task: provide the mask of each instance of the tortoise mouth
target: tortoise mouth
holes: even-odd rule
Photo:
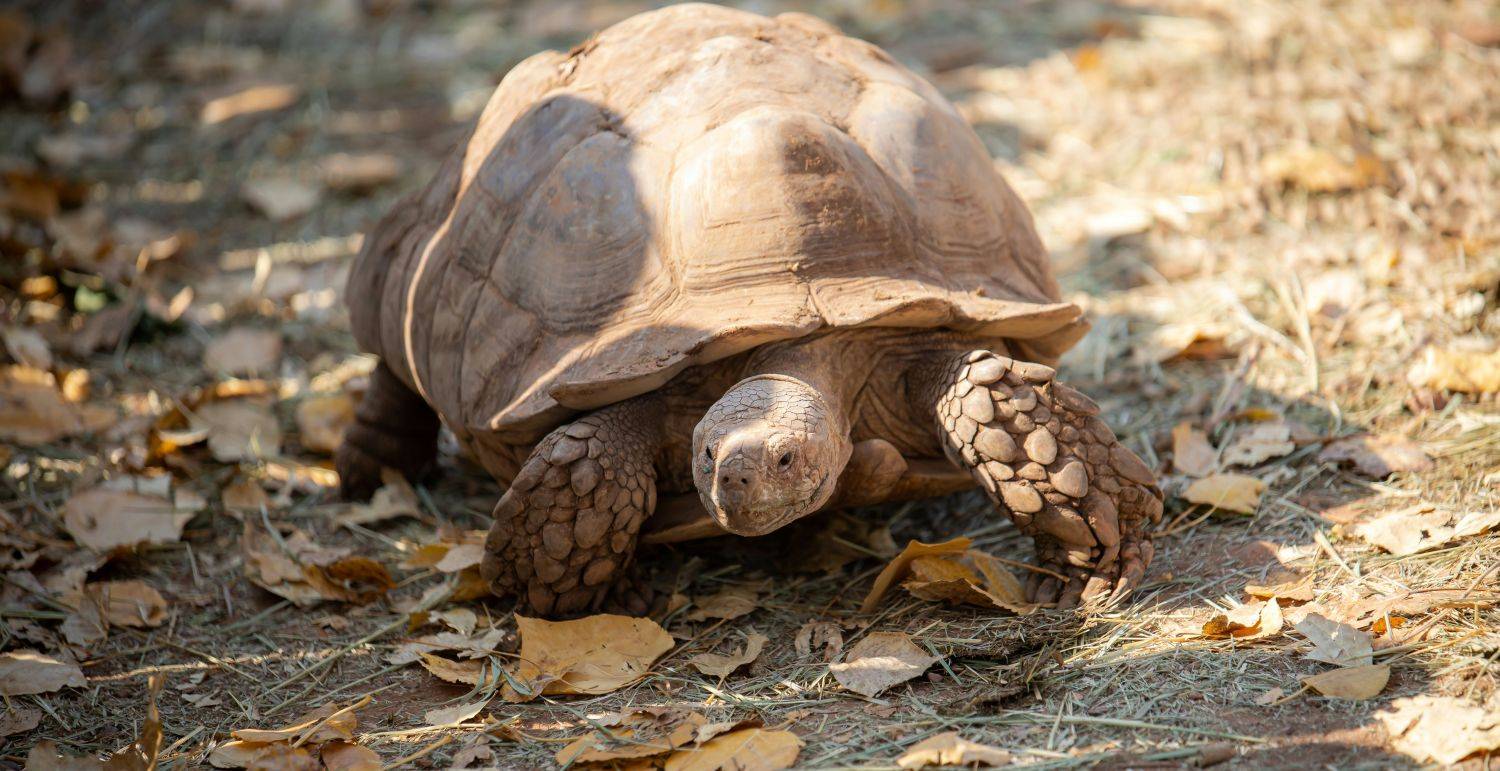
[[[724,530],[736,535],[749,537],[766,535],[816,511],[831,498],[837,475],[827,473],[810,495],[803,499],[779,506],[759,510],[749,507],[728,511],[708,492],[701,493],[700,497],[709,514]]]

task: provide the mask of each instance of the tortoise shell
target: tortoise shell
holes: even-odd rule
[[[936,89],[876,48],[805,14],[761,15],[693,3],[634,16],[567,53],[542,52],[515,66],[497,87],[471,136],[423,192],[400,205],[377,226],[351,272],[349,299],[355,336],[425,398],[460,435],[486,434],[517,443],[533,441],[574,414],[653,390],[688,367],[723,359],[760,345],[837,328],[876,326],[954,330],[1007,341],[1017,356],[1049,363],[1086,331],[1079,308],[1061,301],[1047,256],[1024,205],[1002,179],[975,133]]]

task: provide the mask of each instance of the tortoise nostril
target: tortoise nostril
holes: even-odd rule
[[[742,477],[739,482],[743,485],[748,485],[748,479]]]

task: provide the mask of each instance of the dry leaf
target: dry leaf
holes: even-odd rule
[[[222,462],[234,462],[259,459],[274,456],[280,452],[281,432],[277,419],[267,406],[254,399],[230,399],[208,402],[197,407],[190,420],[194,431],[206,431],[209,449],[214,458]]]
[[[280,84],[256,85],[209,101],[204,106],[200,115],[201,122],[207,126],[223,122],[239,116],[283,109],[295,103],[300,95],[300,89],[292,85]]]
[[[86,681],[80,668],[75,664],[62,661],[34,650],[18,650],[0,653],[0,695],[11,696],[52,693],[66,687],[86,687]]]
[[[1207,505],[1223,510],[1247,514],[1254,513],[1267,486],[1265,482],[1251,476],[1227,473],[1213,475],[1194,481],[1184,492],[1184,498],[1190,502]]]
[[[837,681],[850,690],[871,698],[892,686],[919,676],[940,659],[915,644],[910,636],[902,632],[874,632],[858,642],[848,653],[844,662],[830,665],[830,670]]]
[[[794,766],[803,744],[802,740],[790,731],[747,728],[719,736],[699,746],[677,750],[666,762],[666,771],[777,771]]]
[[[211,373],[220,376],[275,376],[277,372],[282,353],[282,339],[280,333],[268,330],[239,327],[230,330],[212,339],[206,347],[203,360],[204,367]]]
[[[1306,658],[1345,667],[1360,665],[1368,665],[1372,663],[1373,646],[1369,635],[1347,624],[1335,622],[1316,612],[1307,614],[1293,626],[1314,644],[1313,650],[1307,654]]]
[[[1350,606],[1346,612],[1353,625],[1361,627],[1382,621],[1387,616],[1398,617],[1413,617],[1429,613],[1435,609],[1456,608],[1484,609],[1500,604],[1500,593],[1462,589],[1435,589],[1413,592],[1405,592],[1392,596],[1367,597]]]
[[[283,222],[303,216],[317,207],[321,200],[321,189],[314,184],[290,178],[263,178],[245,182],[241,188],[241,195],[248,204],[274,222]]]
[[[994,766],[1011,765],[1012,755],[1001,749],[963,739],[955,730],[934,735],[912,746],[898,758],[897,765],[904,769],[918,769],[933,766]]]
[[[1455,697],[1422,695],[1397,699],[1392,702],[1389,709],[1375,714],[1375,719],[1384,726],[1393,748],[1421,762],[1433,762],[1451,766],[1474,754],[1500,749],[1500,713]]]
[[[1153,329],[1141,350],[1141,355],[1159,364],[1166,364],[1176,361],[1192,360],[1203,361],[1234,357],[1235,349],[1228,343],[1228,339],[1235,330],[1227,323],[1202,321],[1190,321],[1163,324]]]
[[[334,741],[323,745],[320,749],[319,755],[324,767],[330,771],[381,771],[385,766],[378,753],[364,746],[344,741]]]
[[[972,541],[966,537],[961,537],[937,544],[925,544],[913,540],[880,572],[860,608],[860,613],[868,613],[874,610],[891,586],[909,574],[911,562],[919,557],[961,554],[967,550]]]
[[[1390,676],[1390,666],[1382,664],[1372,664],[1359,666],[1345,667],[1305,677],[1301,681],[1322,695],[1340,699],[1361,700],[1372,698],[1384,690]]]
[[[421,518],[420,504],[415,490],[398,472],[384,475],[385,483],[372,496],[368,503],[351,505],[349,509],[335,517],[335,522],[342,527],[352,524],[364,525],[403,516]],[[444,550],[443,556],[431,566],[445,565],[448,569],[438,568],[444,572],[455,572],[478,562],[466,563],[454,569],[453,564],[461,561],[465,562],[473,549],[465,549],[456,554],[452,554],[460,545]]]
[[[560,765],[601,763],[659,756],[695,742],[706,741],[699,731],[708,723],[702,715],[677,709],[636,708],[594,721],[601,727],[577,738],[556,753],[555,760]]]
[[[1332,193],[1363,188],[1379,182],[1384,177],[1384,168],[1379,159],[1367,153],[1354,154],[1353,161],[1348,161],[1328,149],[1309,147],[1295,147],[1272,152],[1261,160],[1261,171],[1270,182],[1295,187],[1314,193]]]
[[[166,601],[158,591],[140,579],[87,583],[81,594],[63,598],[64,602],[76,608],[86,604],[96,607],[101,618],[114,626],[145,628],[160,626],[167,618]]]
[[[240,476],[221,490],[221,503],[226,510],[233,512],[258,512],[262,508],[271,508],[270,500],[261,485],[255,480],[249,477]]]
[[[1360,434],[1331,442],[1319,453],[1319,460],[1326,462],[1349,464],[1365,475],[1382,480],[1394,473],[1424,471],[1432,468],[1433,461],[1418,444],[1398,435],[1388,434],[1382,435]]]
[[[756,588],[751,586],[726,586],[711,595],[695,597],[693,601],[695,607],[683,616],[688,620],[699,621],[710,619],[720,619],[729,620],[744,616],[755,610],[759,605],[759,594]]]
[[[924,556],[912,560],[909,565],[910,576],[902,586],[918,598],[1006,610],[1022,615],[1033,613],[1038,606],[1027,601],[1021,583],[993,556],[977,550],[969,550],[958,556]]]
[[[0,338],[11,357],[24,366],[40,370],[51,370],[53,362],[52,353],[46,339],[36,330],[21,327],[7,326],[0,330]]]
[[[1211,474],[1217,465],[1217,454],[1204,432],[1194,427],[1190,422],[1185,421],[1177,424],[1172,430],[1173,446],[1173,466],[1176,471],[1195,477],[1202,477]]]
[[[1253,603],[1241,606],[1226,614],[1222,613],[1213,615],[1201,628],[1202,635],[1216,640],[1230,638],[1248,641],[1264,639],[1280,633],[1284,626],[1284,619],[1278,601],[1273,600],[1262,603]]]
[[[698,654],[689,659],[688,663],[704,674],[722,678],[726,678],[738,668],[750,664],[758,658],[769,639],[752,629],[747,635],[745,648],[735,653],[726,655],[709,653]]]
[[[255,518],[247,518],[241,540],[245,572],[251,582],[300,606],[309,606],[323,600],[333,600],[364,604],[380,597],[396,585],[386,568],[377,561],[362,556],[349,556],[342,550],[325,549],[314,543],[304,532],[292,528],[290,535],[278,538],[269,534]]]
[[[1407,375],[1408,382],[1415,387],[1475,394],[1484,394],[1500,392],[1500,349],[1484,353],[1460,350],[1443,350],[1428,348],[1423,353],[1420,361],[1411,368]]]
[[[429,653],[421,652],[419,660],[422,666],[435,676],[447,682],[476,686],[485,680],[487,663],[479,660],[456,661]]]
[[[519,662],[503,693],[507,701],[522,702],[543,694],[599,694],[611,692],[643,677],[653,662],[673,647],[673,639],[651,619],[602,614],[574,620],[553,622],[516,615],[520,643]],[[515,687],[516,683],[527,692],[521,693]]]
[[[1245,588],[1246,593],[1254,597],[1262,599],[1276,599],[1300,602],[1312,602],[1314,586],[1310,575],[1265,585],[1253,584],[1247,584]]]
[[[16,706],[12,707],[0,712],[0,738],[11,736],[28,732],[36,728],[40,723],[42,714],[40,710]]]
[[[357,726],[357,720],[354,710],[341,708],[334,704],[326,704],[303,714],[285,726],[274,729],[238,729],[231,732],[232,736],[243,741],[264,743],[285,741],[297,743],[314,743],[337,740],[352,741],[353,733]]]
[[[1281,422],[1265,422],[1251,425],[1238,433],[1233,440],[1224,450],[1222,461],[1227,466],[1255,466],[1272,459],[1282,457],[1292,452],[1296,446],[1291,439],[1291,426]]]
[[[114,423],[118,417],[114,410],[95,406],[74,404],[67,401],[58,389],[54,376],[49,372],[23,366],[0,367],[0,440],[30,445],[51,443],[64,438],[101,431]]]
[[[841,627],[836,623],[824,621],[809,621],[799,629],[794,639],[794,647],[800,657],[809,657],[815,648],[822,648],[822,660],[831,662],[842,649],[844,642]]]
[[[92,755],[74,756],[63,754],[53,740],[44,740],[37,743],[27,755],[25,771],[106,771],[106,764]]]
[[[1371,520],[1356,524],[1352,529],[1354,534],[1394,555],[1401,556],[1418,553],[1441,547],[1453,541],[1478,535],[1500,526],[1500,509],[1484,512],[1476,511],[1461,515],[1450,510],[1436,509],[1430,504],[1421,504],[1392,512]]]
[[[335,154],[324,159],[320,165],[323,182],[331,189],[352,193],[364,193],[392,182],[400,176],[404,167],[399,158],[385,153],[357,154]]]
[[[458,704],[450,707],[426,711],[424,717],[426,723],[431,726],[446,726],[455,725],[471,719],[480,713],[489,704],[490,698],[484,698],[474,702]]]
[[[295,415],[301,445],[308,450],[332,455],[336,451],[348,426],[355,421],[355,405],[353,399],[345,393],[309,397],[298,404]]]
[[[131,478],[109,482],[75,494],[64,504],[63,519],[64,527],[77,543],[95,551],[103,552],[144,543],[169,543],[179,540],[183,528],[204,505],[203,499],[180,491],[169,497],[165,484],[154,484]],[[171,482],[168,477],[156,477],[163,483]]]

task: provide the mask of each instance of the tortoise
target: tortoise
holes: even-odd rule
[[[632,590],[637,545],[714,533],[760,536],[822,509],[927,496],[977,485],[1034,542],[1040,564],[1027,587],[1034,600],[1065,606],[1121,598],[1139,583],[1153,553],[1149,532],[1163,508],[1151,469],[1117,440],[1090,399],[1057,380],[1051,364],[1088,329],[1080,308],[1063,300],[1028,211],[1000,176],[975,133],[936,89],[882,51],[806,14],[763,15],[687,3],[627,18],[567,53],[544,51],[516,65],[497,87],[469,136],[423,191],[399,203],[375,226],[351,269],[346,295],[354,338],[380,359],[336,458],[345,494],[364,498],[380,483],[382,466],[416,477],[432,465],[440,421],[506,490],[496,506],[481,571],[493,590],[535,614],[564,617],[611,607],[641,614],[644,595]]]

